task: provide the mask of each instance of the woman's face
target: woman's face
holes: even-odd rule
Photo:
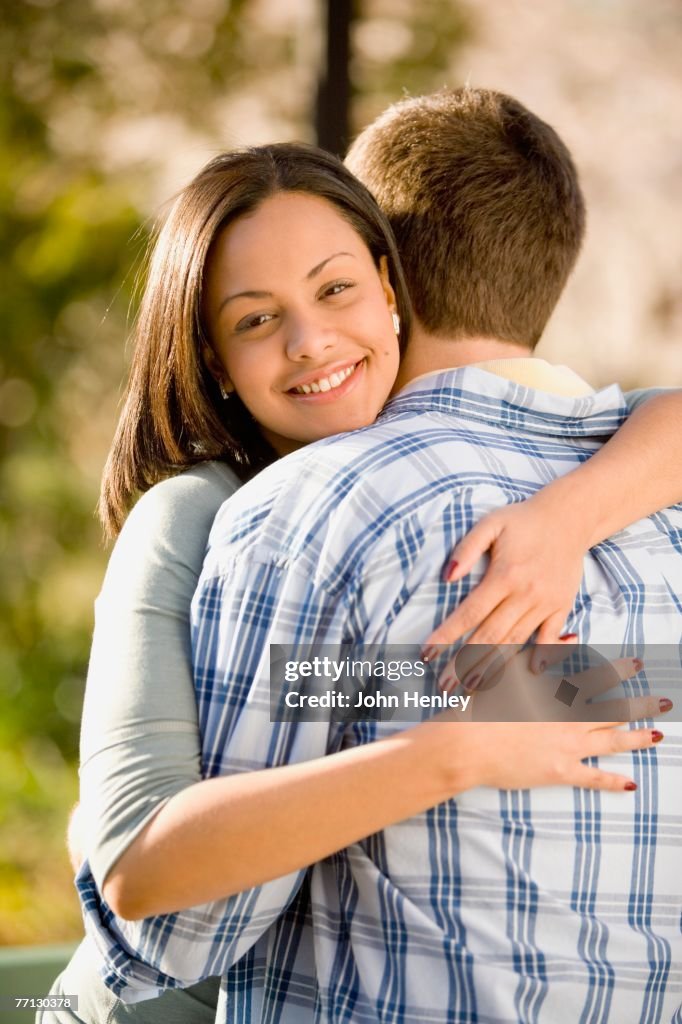
[[[271,195],[253,212],[234,221],[216,237],[207,261],[202,308],[212,345],[203,354],[212,373],[227,389],[236,391],[278,454],[285,454],[306,443],[372,423],[388,397],[397,373],[400,352],[391,314],[397,308],[384,260],[378,270],[364,241],[331,203],[316,196],[287,192]]]

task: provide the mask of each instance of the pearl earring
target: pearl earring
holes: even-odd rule
[[[392,318],[394,330],[397,336],[400,332],[400,318],[396,311],[392,313]]]

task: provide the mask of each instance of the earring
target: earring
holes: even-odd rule
[[[397,312],[394,311],[392,314],[392,318],[394,330],[397,336],[400,332],[400,318]]]
[[[232,392],[228,391],[225,387],[222,381],[220,381],[219,384],[220,393],[223,400],[229,399]]]

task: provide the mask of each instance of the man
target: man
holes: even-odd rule
[[[296,650],[355,651],[364,644],[419,643],[472,583],[447,588],[439,573],[452,546],[483,513],[532,494],[551,477],[564,474],[620,424],[624,409],[617,388],[594,395],[573,376],[529,358],[575,262],[584,229],[583,203],[570,155],[552,130],[507,96],[464,89],[397,105],[368,130],[351,150],[349,165],[375,193],[394,221],[417,317],[394,397],[374,427],[306,449],[263,474],[231,502],[229,521],[218,516],[194,607],[195,664],[205,760],[211,774],[302,760],[390,733],[391,723],[270,722],[268,645],[291,646],[296,623]],[[633,759],[638,792],[627,806],[620,795],[578,790],[501,791],[477,789],[349,847],[315,866],[213,905],[148,924],[143,944],[151,984],[226,971],[218,1021],[327,1021],[576,1022],[669,1021],[680,1009],[679,895],[674,844],[682,826],[682,806],[672,784],[673,756],[658,752]],[[682,572],[679,543],[680,509],[636,525],[586,558],[584,582],[569,623],[583,643],[678,642]]]

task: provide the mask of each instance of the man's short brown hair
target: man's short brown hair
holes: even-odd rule
[[[388,216],[395,231],[415,312],[425,328],[436,335],[459,338],[485,336],[534,347],[558,300],[577,257],[584,233],[585,209],[576,169],[566,147],[553,129],[511,97],[497,92],[466,87],[399,102],[383,113],[353,144],[346,160],[347,166],[369,187]]]

